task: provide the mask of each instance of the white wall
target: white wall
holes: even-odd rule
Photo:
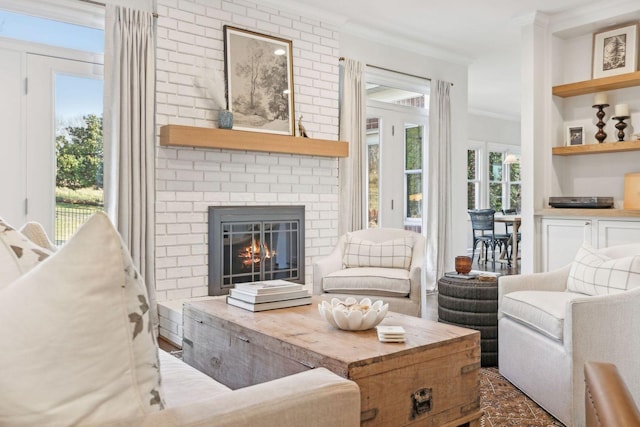
[[[504,119],[476,114],[469,114],[468,119],[468,136],[470,140],[510,145],[520,146],[521,134],[520,122],[512,120]]]
[[[451,90],[452,144],[452,166],[453,170],[452,189],[452,214],[453,234],[445,256],[448,268],[453,268],[455,255],[466,254],[466,229],[462,224],[466,225],[467,218],[466,207],[466,152],[468,137],[468,69],[467,65],[448,62],[369,40],[342,31],[340,49],[341,56],[352,58],[371,65],[420,76],[447,81],[455,84]]]

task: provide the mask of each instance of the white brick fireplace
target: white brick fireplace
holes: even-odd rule
[[[310,288],[313,261],[315,256],[328,254],[337,240],[338,204],[338,159],[334,158],[212,149],[157,147],[156,210],[156,283],[158,301],[164,301],[207,296],[207,208],[214,205],[304,205],[306,222],[305,262],[306,270],[305,281]],[[303,114],[306,128],[313,138],[338,140],[338,32],[328,24],[306,17],[294,15],[247,1],[208,1],[158,0],[156,120],[158,128],[166,123],[215,128],[217,112],[194,82],[195,78],[212,69],[222,69],[224,61],[223,40],[223,24],[293,40],[295,121]]]

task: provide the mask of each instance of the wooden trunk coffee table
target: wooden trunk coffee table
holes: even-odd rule
[[[396,313],[389,312],[381,324],[403,326],[406,332],[406,343],[383,343],[378,341],[376,330],[354,332],[338,330],[330,325],[320,316],[317,305],[322,299],[314,296],[312,305],[258,312],[254,313],[226,304],[224,297],[186,303],[183,310],[184,318],[183,358],[186,362],[233,389],[264,382],[317,367],[324,367],[343,377],[354,381],[360,386],[361,398],[362,424],[387,426],[420,425],[437,427],[466,425],[479,426],[482,413],[479,408],[480,334],[476,331]]]

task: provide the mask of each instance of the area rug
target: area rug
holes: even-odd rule
[[[498,427],[517,426],[540,427],[563,427],[564,425],[546,412],[514,386],[499,373],[498,368],[481,368],[480,383],[480,406],[484,413],[481,422],[481,427]]]
[[[503,377],[495,367],[481,368],[480,383],[480,406],[484,413],[481,422],[481,427],[508,427],[515,426],[538,427],[564,427],[564,425],[546,412]],[[182,359],[182,350],[176,350],[169,353],[178,358]]]

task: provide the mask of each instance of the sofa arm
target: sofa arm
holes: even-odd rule
[[[573,357],[573,384],[574,390],[584,388],[583,375],[583,368],[586,361],[591,360],[607,361],[616,365],[621,374],[626,380],[634,396],[640,396],[640,372],[638,358],[640,351],[640,334],[633,332],[633,325],[640,325],[640,287],[614,294],[582,297],[567,303],[564,328],[564,341],[565,351]]]
[[[266,427],[295,426],[317,427],[338,426],[360,426],[360,392],[356,383],[338,376],[324,368],[318,368],[263,383],[221,394],[212,399],[180,407],[165,410],[113,424],[120,426],[147,426],[151,427],[170,426],[201,426],[232,427],[243,426]]]
[[[513,292],[527,290],[550,291],[562,291],[566,290],[567,279],[572,265],[570,264],[554,271],[521,275],[500,276],[498,279],[498,314],[501,318],[500,309],[504,295]]]
[[[322,279],[329,274],[342,269],[343,263],[342,264],[345,242],[347,241],[343,235],[339,240],[336,246],[331,253],[327,256],[314,261],[313,266],[313,294],[318,295],[323,294]]]

